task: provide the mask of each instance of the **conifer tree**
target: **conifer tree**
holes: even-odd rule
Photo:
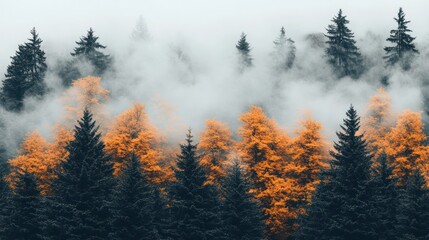
[[[339,141],[334,144],[335,151],[331,152],[332,159],[330,163],[330,168],[323,172],[323,176],[314,196],[312,199],[312,203],[308,210],[307,215],[303,217],[300,229],[297,234],[298,239],[349,239],[353,240],[364,239],[377,239],[373,227],[374,221],[371,215],[371,199],[372,195],[370,179],[370,174],[371,156],[367,148],[367,144],[363,138],[363,136],[358,134],[360,125],[360,121],[354,108],[352,107],[347,111],[347,116],[341,129],[337,134]]]
[[[403,186],[407,182],[409,177],[412,175],[416,168],[419,168],[423,170],[422,174],[427,179],[429,176],[428,168],[429,170],[429,164],[426,159],[429,155],[429,147],[425,145],[427,137],[423,131],[423,124],[421,118],[421,114],[418,112],[406,111],[398,116],[397,122],[390,132],[387,136],[386,152],[389,161],[391,161],[394,168],[394,173],[398,178],[398,184]]]
[[[65,86],[70,86],[73,80],[83,77],[83,75],[94,75],[99,76],[103,74],[111,65],[112,60],[110,56],[101,51],[107,47],[98,42],[98,37],[94,35],[94,32],[91,27],[88,31],[86,36],[81,37],[79,41],[76,42],[77,45],[71,54],[74,58],[73,60],[66,63],[64,67],[60,70],[59,75],[63,78],[63,82]],[[87,70],[84,73],[79,65],[80,65],[89,63],[93,68],[92,72]]]
[[[362,57],[359,50],[356,46],[356,42],[354,39],[354,33],[346,26],[349,22],[343,14],[341,8],[337,15],[330,21],[334,22],[328,26],[325,36],[329,39],[326,41],[327,45],[327,49],[325,50],[328,61],[331,65],[334,71],[338,77],[350,76],[351,77],[356,78],[360,75],[363,70]]]
[[[415,37],[412,37],[409,33],[413,31],[409,29],[407,25],[410,21],[405,21],[405,14],[401,8],[400,8],[397,15],[394,19],[397,24],[397,28],[390,31],[390,36],[385,40],[389,42],[394,46],[388,46],[384,48],[386,54],[384,58],[386,61],[386,65],[390,66],[394,65],[398,63],[404,70],[408,70],[411,66],[411,60],[414,55],[419,53],[414,44]]]
[[[253,59],[250,54],[251,48],[250,49],[250,45],[247,41],[247,34],[243,33],[242,33],[238,42],[236,45],[236,49],[238,50],[239,58],[240,69],[242,72],[245,68],[253,66],[252,65],[252,63]]]
[[[169,193],[171,200],[171,224],[169,228],[169,234],[172,239],[220,239],[222,235],[219,212],[219,202],[217,198],[217,194],[213,186],[209,184],[205,184],[207,180],[207,175],[206,171],[202,165],[196,151],[197,145],[193,143],[193,137],[189,129],[185,144],[180,145],[181,152],[178,156],[177,162],[177,166],[174,170],[176,181],[170,186]]]
[[[295,58],[296,51],[295,42],[290,38],[286,37],[286,35],[284,27],[282,27],[280,31],[280,35],[279,36],[274,42],[274,48],[273,56],[275,64],[275,68],[279,71],[283,71],[291,68],[294,62]]]
[[[74,132],[74,139],[68,143],[66,148],[69,154],[68,158],[62,162],[52,185],[53,197],[50,203],[50,208],[48,212],[49,217],[46,231],[54,235],[53,239],[63,238],[80,239],[105,239],[109,232],[109,221],[110,211],[108,204],[113,183],[113,168],[110,159],[104,152],[104,144],[101,140],[101,136],[90,112],[85,109],[83,116],[75,127]],[[55,236],[55,234],[60,234],[60,236]]]
[[[94,32],[91,27],[86,36],[81,37],[79,41],[75,43],[78,45],[71,54],[72,56],[77,57],[84,57],[88,60],[94,65],[95,69],[95,74],[97,75],[101,74],[110,66],[111,60],[110,56],[105,54],[99,51],[106,48],[106,46],[102,45],[98,42],[98,37],[94,35]]]
[[[242,140],[238,145],[238,152],[240,156],[246,164],[253,191],[262,205],[265,217],[268,237],[271,239],[283,239],[288,236],[288,227],[283,223],[297,213],[289,211],[286,198],[293,182],[286,174],[291,157],[289,152],[290,140],[286,133],[278,127],[274,121],[266,116],[261,108],[256,106],[251,106],[248,112],[241,115],[240,119],[243,123],[238,133]]]
[[[47,89],[44,81],[44,77],[47,69],[45,53],[41,48],[42,41],[39,37],[34,27],[31,31],[31,36],[26,43],[18,46],[18,50],[16,51],[15,56],[11,57],[12,61],[10,65],[7,68],[7,72],[5,75],[5,80],[3,81],[2,92],[3,103],[6,109],[16,111],[20,111],[24,106],[24,98],[27,96],[32,96],[41,97],[46,93]]]
[[[37,185],[37,180],[34,175],[25,171],[17,169],[17,180],[14,184],[12,193],[10,194],[4,209],[2,209],[2,224],[0,228],[0,239],[42,239],[41,222],[42,219],[40,210],[41,208],[40,191]]]
[[[250,192],[250,183],[245,176],[238,162],[235,162],[233,166],[229,170],[227,175],[223,183],[222,190],[223,201],[222,206],[222,219],[225,227],[226,239],[236,240],[237,239],[256,240],[263,239],[265,227],[261,207],[254,197]]]
[[[427,227],[429,224],[429,190],[426,182],[419,169],[416,169],[406,183],[405,188],[401,191],[399,209],[397,230],[397,235],[398,239],[414,239],[421,240],[429,238],[429,228]]]
[[[232,134],[227,125],[221,122],[211,119],[206,121],[206,126],[205,130],[201,133],[199,142],[198,149],[201,153],[201,164],[205,166],[209,172],[208,173],[208,183],[217,185],[218,187],[226,173],[227,162],[230,156],[229,155],[233,149],[233,145]]]
[[[379,156],[373,168],[373,187],[374,185],[373,212],[374,216],[376,216],[375,227],[376,234],[380,240],[396,239],[396,233],[395,229],[397,221],[396,222],[397,210],[399,209],[397,179],[393,173],[393,167],[388,163],[386,154],[383,151]]]
[[[138,158],[133,154],[126,164],[119,178],[119,182],[114,193],[112,203],[113,208],[112,231],[111,237],[114,239],[157,239],[158,234],[155,221],[156,217],[155,212],[156,214],[154,193],[145,173],[141,171],[141,165]]]

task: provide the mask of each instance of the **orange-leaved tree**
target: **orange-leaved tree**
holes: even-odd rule
[[[285,223],[288,228],[288,233],[291,234],[298,228],[298,216],[305,213],[305,209],[310,205],[312,195],[319,181],[318,175],[321,170],[327,167],[327,145],[321,133],[322,125],[309,116],[307,118],[301,121],[301,127],[297,132],[297,136],[293,139],[290,150],[292,160],[286,168],[286,176],[292,184],[285,199],[286,203],[291,213],[289,218]]]
[[[134,154],[138,157],[142,164],[142,168],[146,172],[148,177],[151,182],[159,183],[164,182],[169,175],[169,169],[161,167],[160,162],[162,155],[160,144],[160,138],[157,133],[155,128],[150,122],[144,110],[144,106],[136,102],[132,107],[119,115],[113,123],[106,134],[104,141],[106,146],[106,150],[112,157],[114,161],[115,175],[120,174],[124,161],[128,161],[131,155]]]
[[[255,106],[251,106],[248,112],[241,115],[240,118],[243,124],[239,129],[238,133],[242,140],[238,144],[238,153],[247,166],[251,181],[253,185],[252,191],[256,194],[256,197],[262,202],[263,211],[266,215],[266,221],[269,237],[273,239],[283,239],[288,236],[287,227],[285,227],[285,221],[291,217],[291,213],[287,205],[285,200],[292,183],[286,177],[286,168],[290,161],[288,150],[290,144],[290,140],[286,133],[280,129],[272,119],[268,118],[260,107]]]
[[[106,110],[103,105],[109,97],[109,91],[101,86],[101,77],[88,76],[83,78],[76,80],[72,82],[72,86],[64,93],[63,100],[67,114],[66,118],[73,123],[82,116],[84,108],[86,108],[91,111],[99,122],[104,120],[104,115]]]
[[[367,141],[373,155],[376,160],[384,150],[385,151],[386,146],[388,143],[386,138],[388,133],[390,132],[394,124],[391,107],[391,99],[387,93],[384,88],[379,88],[374,96],[370,98],[366,115],[363,119],[362,129],[364,132],[364,136]]]
[[[425,145],[426,136],[423,130],[423,125],[420,112],[406,111],[399,115],[395,126],[388,135],[388,143],[386,149],[386,153],[389,159],[392,163],[394,167],[394,173],[399,179],[398,184],[404,184],[411,177],[416,168],[420,169],[427,179],[428,177],[428,162],[429,152],[428,146]]]
[[[233,145],[232,134],[227,125],[217,120],[210,119],[206,121],[206,126],[203,132],[201,133],[198,148],[201,153],[201,164],[209,170],[207,183],[212,184],[220,186],[220,180],[225,176],[226,172],[227,163],[231,156],[230,155],[233,149]]]
[[[35,131],[26,136],[21,145],[18,156],[8,161],[13,171],[11,173],[9,177],[10,183],[13,188],[14,186],[16,176],[15,175],[16,171],[24,170],[25,171],[33,174],[39,179],[38,183],[41,190],[44,194],[48,191],[50,180],[51,182],[51,176],[49,173],[52,166],[53,165],[49,150],[49,143],[41,136],[39,132]]]

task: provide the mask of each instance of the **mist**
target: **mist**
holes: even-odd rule
[[[184,138],[186,128],[192,127],[196,135],[204,126],[204,119],[214,118],[227,122],[234,132],[240,124],[238,117],[252,104],[262,105],[264,110],[292,135],[299,120],[309,113],[323,124],[325,137],[332,141],[348,107],[352,104],[357,108],[359,114],[364,114],[369,99],[380,85],[383,76],[389,76],[389,86],[387,90],[392,99],[393,110],[397,113],[407,109],[423,111],[423,98],[429,78],[429,16],[425,10],[429,8],[429,2],[423,0],[411,1],[343,1],[339,0],[313,1],[172,1],[64,1],[43,0],[39,1],[0,1],[0,30],[3,34],[0,50],[0,71],[4,73],[18,45],[26,41],[31,28],[35,27],[42,39],[49,67],[53,67],[59,61],[68,59],[76,41],[92,26],[100,42],[108,47],[105,52],[114,57],[114,71],[104,74],[101,84],[111,92],[107,115],[113,117],[137,102],[144,104],[151,120],[166,135],[175,142]],[[42,101],[27,99],[25,112],[19,114],[0,112],[4,123],[4,142],[10,153],[15,152],[23,135],[36,129],[49,138],[54,123],[62,120],[64,113],[61,101],[62,89],[59,78],[52,72],[48,72],[45,80],[53,90]],[[324,48],[315,46],[313,36],[322,43],[326,40],[321,37],[332,18],[341,7],[350,22],[349,27],[354,33],[368,69],[359,79],[336,78],[323,58]],[[395,24],[394,19],[399,7],[403,7],[418,49],[420,53],[410,71],[404,72],[398,69],[386,70],[383,60],[385,41]],[[273,50],[273,42],[277,37],[282,26],[286,28],[286,35],[295,41],[297,52],[293,68],[281,74],[274,72],[270,54]],[[238,60],[235,45],[243,31],[247,34],[247,38],[252,48],[251,54],[254,59],[254,66],[241,74],[237,69]],[[140,15],[147,25],[148,39],[136,42],[130,37]]]

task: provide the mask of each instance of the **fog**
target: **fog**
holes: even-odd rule
[[[56,1],[52,0],[18,1],[0,1],[0,31],[3,37],[0,46],[0,71],[4,73],[18,45],[26,41],[31,28],[35,27],[42,39],[49,66],[54,66],[57,61],[67,59],[76,42],[92,26],[100,42],[108,47],[105,52],[114,56],[114,72],[103,76],[103,86],[111,91],[111,98],[107,104],[110,116],[115,116],[136,101],[144,104],[151,119],[164,134],[175,140],[184,137],[186,127],[192,127],[197,132],[204,128],[204,119],[213,118],[228,122],[234,132],[240,124],[238,118],[252,103],[263,106],[265,111],[292,134],[299,120],[308,112],[324,125],[325,136],[330,140],[335,139],[335,133],[350,104],[355,105],[359,113],[363,115],[368,100],[375,92],[383,76],[388,75],[390,84],[387,90],[392,99],[394,111],[399,112],[408,109],[419,111],[423,109],[422,92],[429,81],[429,16],[425,10],[429,8],[429,2],[422,0],[412,1],[370,0],[360,1],[328,0],[278,1],[126,1]],[[349,27],[355,34],[355,38],[369,68],[357,81],[348,78],[336,79],[323,58],[323,48],[315,47],[309,39],[309,34],[321,35],[340,7],[350,21]],[[18,115],[1,111],[5,126],[4,141],[10,152],[14,152],[20,139],[29,131],[37,129],[49,137],[53,124],[61,120],[64,113],[60,98],[62,90],[59,86],[59,78],[52,73],[48,73],[46,80],[54,90],[41,102],[28,99],[27,110]],[[399,8],[403,6],[413,36],[417,37],[415,42],[420,54],[415,61],[415,66],[408,72],[385,69],[383,60],[385,41],[395,24],[394,19]],[[273,71],[270,54],[273,50],[273,42],[278,36],[281,26],[285,27],[287,36],[295,41],[297,52],[294,67],[285,73],[277,74]],[[237,71],[237,54],[235,46],[242,31],[247,33],[255,66],[242,73]],[[137,42],[130,37],[140,15],[144,18],[149,36],[147,40]]]

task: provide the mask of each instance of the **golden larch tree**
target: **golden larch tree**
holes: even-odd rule
[[[142,164],[142,167],[148,175],[150,181],[157,183],[164,182],[168,173],[169,169],[165,169],[159,164],[162,156],[161,148],[159,147],[160,139],[154,127],[150,122],[144,110],[144,106],[136,102],[132,107],[119,115],[113,123],[106,134],[104,141],[106,146],[106,150],[112,157],[114,161],[115,175],[120,174],[124,161],[128,161],[132,153],[139,157]]]
[[[370,147],[372,154],[374,154],[374,159],[377,159],[381,153],[385,151],[386,145],[388,143],[386,137],[391,130],[394,124],[392,112],[391,107],[391,98],[387,93],[384,88],[379,88],[374,96],[371,97],[367,108],[367,112],[363,120],[362,129],[364,133],[364,137],[368,143],[369,148]]]
[[[253,186],[252,191],[261,202],[264,214],[267,216],[266,221],[268,232],[271,239],[285,239],[287,236],[287,228],[284,223],[289,218],[291,213],[285,201],[288,192],[291,187],[291,182],[286,177],[286,169],[291,159],[288,153],[288,149],[290,144],[290,140],[285,131],[281,130],[272,119],[268,118],[260,107],[255,106],[251,106],[248,112],[241,115],[240,118],[243,124],[239,129],[238,133],[242,140],[238,144],[238,151],[241,158],[246,163]]]
[[[290,149],[290,153],[292,157],[292,161],[288,165],[286,169],[286,176],[291,186],[285,199],[288,209],[290,218],[285,221],[288,234],[292,234],[298,227],[298,216],[305,213],[305,209],[310,205],[311,198],[319,181],[318,175],[321,170],[327,167],[327,163],[326,160],[328,156],[327,149],[327,145],[321,133],[322,125],[318,122],[308,116],[307,118],[301,121],[301,128],[297,131],[297,135],[292,141]]]
[[[423,131],[423,125],[420,112],[406,111],[399,115],[397,121],[396,125],[388,135],[388,143],[386,149],[386,153],[389,159],[393,163],[394,169],[394,173],[399,179],[399,184],[404,184],[411,175],[412,175],[416,168],[420,168],[420,169],[427,179],[428,177],[428,160],[429,154],[428,147],[424,143],[427,137]]]
[[[35,131],[26,136],[21,145],[18,156],[8,161],[12,169],[23,170],[33,174],[37,177],[39,181],[38,184],[41,189],[42,193],[47,193],[50,183],[52,179],[51,170],[53,166],[53,159],[51,155],[49,150],[50,144],[41,136],[39,132]],[[14,186],[15,178],[15,171],[12,171],[9,177],[10,182],[12,187]]]
[[[225,123],[216,120],[210,119],[205,122],[206,127],[205,128],[200,135],[200,140],[198,146],[198,148],[201,153],[201,164],[206,167],[209,171],[207,183],[211,184],[220,185],[220,181],[226,174],[226,169],[228,161],[230,158],[231,151],[233,150],[233,145],[232,134],[228,127]]]
[[[66,118],[73,123],[82,116],[84,108],[86,108],[91,111],[91,112],[97,120],[100,125],[100,121],[104,121],[106,110],[104,104],[109,97],[109,91],[101,86],[101,77],[88,76],[83,78],[78,79],[72,82],[72,86],[64,93],[63,97],[63,101],[67,114]]]

